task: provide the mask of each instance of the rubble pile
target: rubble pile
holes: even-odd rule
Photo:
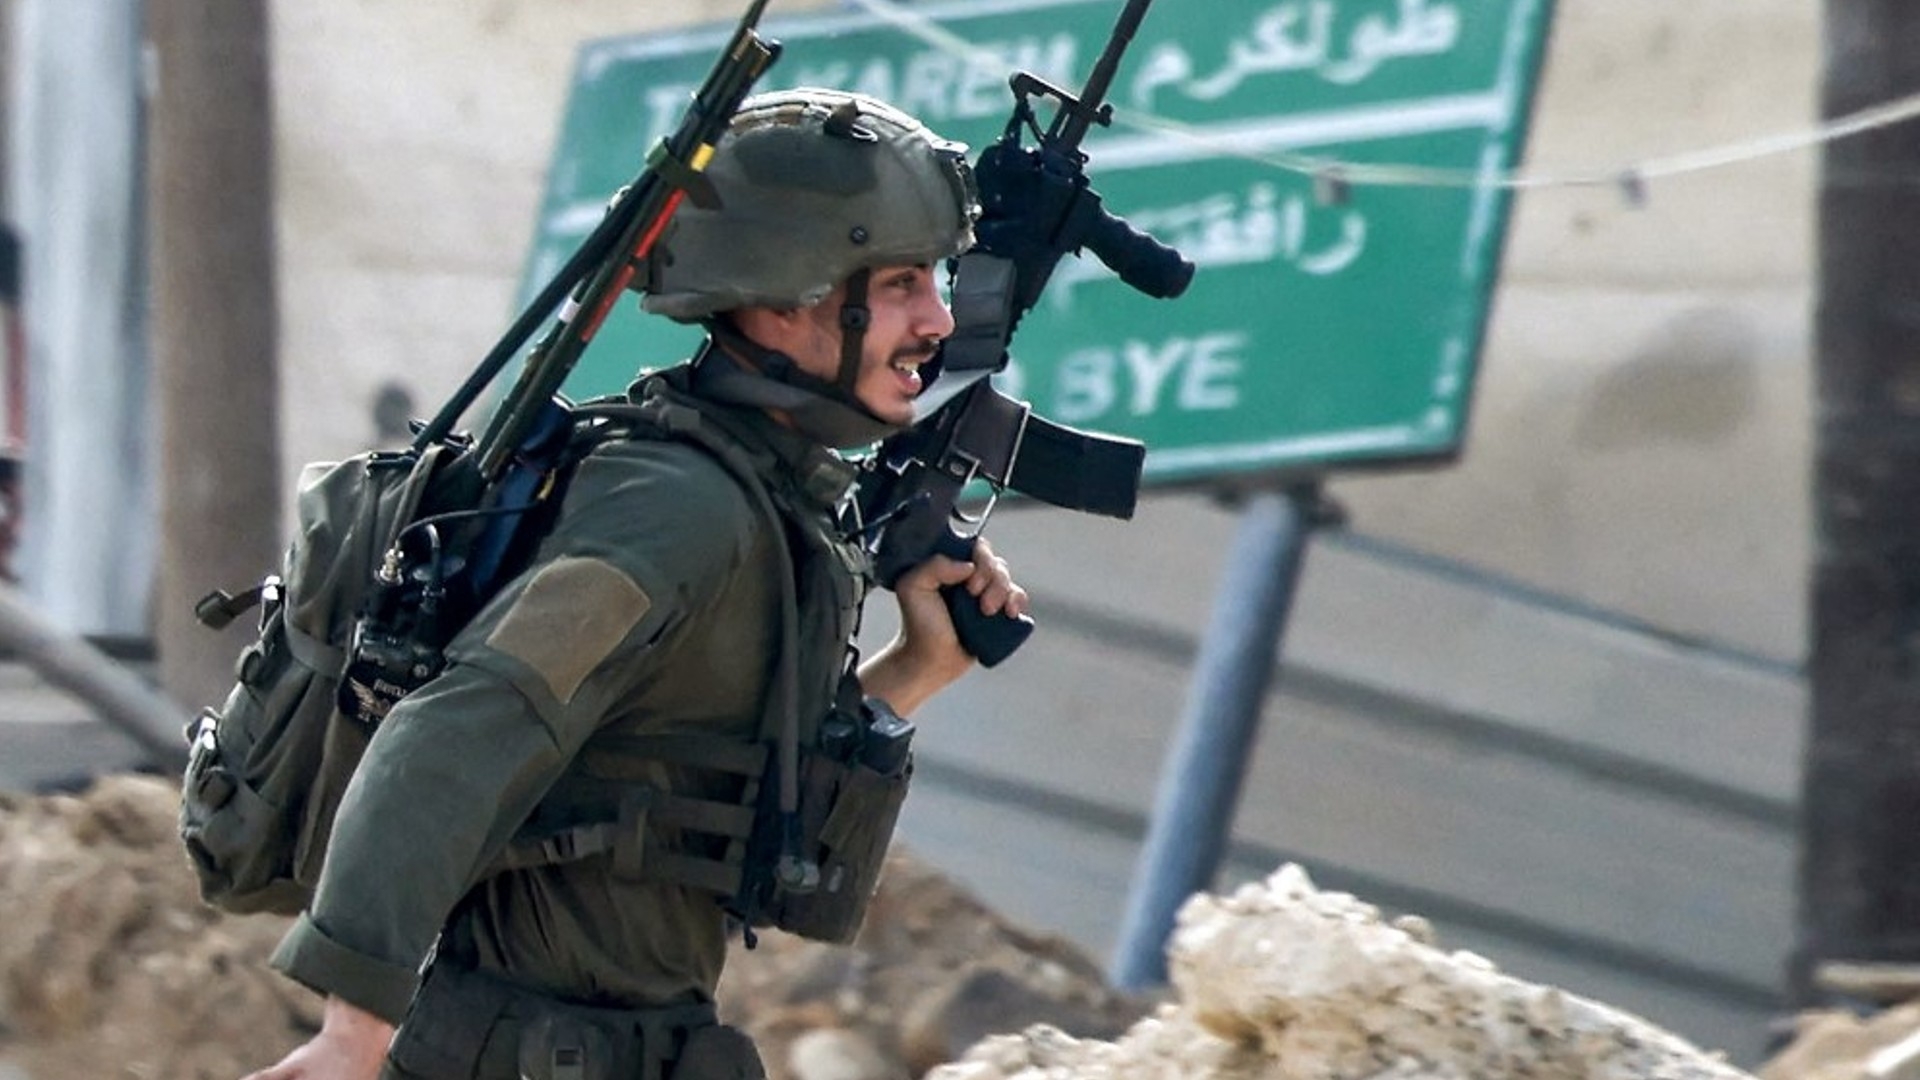
[[[1168,960],[1177,996],[1112,1044],[1081,1040],[1043,1029],[987,1040],[960,1062],[935,1071],[929,1080],[1050,1080],[1055,1077],[1231,1080],[1739,1080],[1749,1074],[1636,1017],[1575,995],[1505,976],[1483,957],[1438,949],[1420,919],[1385,920],[1377,909],[1345,894],[1318,891],[1302,869],[1287,865],[1263,883],[1246,886],[1228,898],[1198,896],[1183,908]]]
[[[317,1029],[321,1005],[315,996],[268,969],[264,961],[288,922],[281,917],[226,917],[201,903],[174,830],[178,789],[167,780],[127,776],[104,779],[80,796],[0,796],[0,1055],[0,1080],[231,1080],[276,1059]],[[851,948],[830,947],[768,932],[750,953],[737,945],[721,991],[724,1015],[754,1033],[777,1080],[899,1080],[951,1059],[986,1034],[1044,1022],[1089,1037],[1116,1036],[1147,1007],[1106,990],[1096,967],[1064,943],[1016,928],[927,868],[902,855],[892,860],[860,940]]]
[[[776,1080],[1175,1080],[1739,1080],[1747,1074],[1641,1020],[1593,1001],[1504,975],[1480,957],[1439,949],[1419,919],[1386,920],[1376,909],[1344,894],[1321,891],[1295,866],[1226,897],[1197,897],[1184,908],[1170,954],[1172,993],[1153,1003],[1107,990],[1095,965],[1064,943],[1011,925],[925,866],[903,856],[891,863],[859,941],[839,949],[768,932],[752,952],[737,948],[721,990],[724,1016],[753,1032]],[[0,1079],[230,1080],[279,1057],[318,1027],[319,1000],[264,967],[285,919],[223,917],[200,903],[174,833],[175,787],[155,778],[107,777],[82,795],[0,798]],[[1765,1080],[1916,1080],[1920,1004],[1864,1020],[1837,1015],[1809,1016],[1802,1037],[1759,1075]]]
[[[152,778],[112,778],[96,784],[84,797],[0,797],[0,1034],[0,1076],[9,1080],[235,1078],[285,1052],[300,1031],[317,1028],[319,1009],[312,996],[265,969],[263,961],[284,926],[284,919],[224,917],[200,903],[174,831],[177,788]]]

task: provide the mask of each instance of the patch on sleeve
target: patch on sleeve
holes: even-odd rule
[[[650,609],[651,601],[645,591],[624,572],[600,558],[566,557],[553,561],[537,573],[486,640],[487,647],[525,663],[543,678],[554,697],[562,703],[570,702],[584,680],[619,645]]]

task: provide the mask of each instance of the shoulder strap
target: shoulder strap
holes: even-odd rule
[[[593,401],[576,407],[581,416],[622,425],[640,434],[651,433],[696,444],[720,463],[747,494],[767,526],[783,567],[794,567],[795,562],[783,520],[773,498],[747,451],[699,410],[652,396],[639,403]],[[781,741],[783,787],[798,787],[787,782],[790,762],[797,770],[798,708],[797,647],[799,632],[797,587],[792,572],[779,575],[781,595],[781,646],[776,664],[775,682],[760,727],[760,738]]]
[[[780,790],[779,807],[783,815],[796,813],[798,800],[798,604],[793,557],[783,521],[764,483],[739,444],[714,430],[700,411],[654,396],[633,407],[642,419],[670,436],[698,444],[717,459],[749,495],[762,515],[786,572],[779,575],[781,599],[781,643],[776,660],[775,676],[761,725],[761,739],[777,739]]]

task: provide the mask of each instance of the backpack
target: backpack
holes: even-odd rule
[[[236,659],[234,684],[220,707],[203,709],[187,730],[190,748],[183,784],[180,831],[205,900],[233,913],[296,912],[304,907],[317,880],[334,814],[377,722],[407,687],[359,667],[360,682],[348,679],[359,643],[367,656],[397,658],[392,642],[385,651],[359,631],[382,572],[394,570],[406,528],[441,512],[451,502],[476,499],[466,466],[465,444],[435,443],[417,452],[366,452],[337,463],[308,465],[297,482],[297,529],[279,571],[237,597],[218,592],[203,599],[195,610],[202,623],[218,628],[254,606],[259,608],[259,632]],[[438,670],[429,655],[406,666],[416,685]]]
[[[494,591],[520,570],[551,523],[572,466],[610,437],[672,438],[700,446],[722,463],[769,523],[785,566],[793,566],[789,535],[773,499],[736,445],[714,432],[698,410],[654,398],[637,405],[621,400],[554,406],[497,490],[481,489],[463,441],[436,443],[418,451],[363,453],[336,464],[309,466],[298,483],[297,530],[280,571],[238,596],[216,593],[200,603],[201,620],[217,627],[258,605],[259,634],[238,657],[235,684],[220,707],[205,709],[190,726],[179,829],[205,901],[230,913],[298,913],[312,898],[339,803],[376,727],[395,702],[439,672],[442,649]],[[739,776],[738,802],[681,798],[635,779],[625,785],[617,815],[583,819],[568,811],[565,777],[531,819],[566,824],[524,830],[485,874],[598,857],[641,870],[643,877],[707,891],[748,931],[770,925],[816,940],[851,941],[871,897],[912,771],[911,726],[844,676],[833,709],[801,738],[795,662],[798,616],[794,573],[781,573],[782,644],[757,741],[704,736],[595,735],[587,744],[630,760],[678,762]],[[644,829],[648,820],[718,840],[719,855],[653,850]],[[433,568],[452,562],[464,569],[441,576]]]

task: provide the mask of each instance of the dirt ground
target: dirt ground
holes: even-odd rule
[[[0,797],[0,1079],[230,1080],[277,1058],[318,1026],[318,999],[264,966],[287,920],[271,916],[225,917],[200,902],[174,831],[177,791],[170,782],[131,776],[106,779],[81,796]],[[737,948],[721,992],[727,1016],[751,1029],[777,1076],[808,1080],[902,1077],[947,1060],[981,1036],[1043,1020],[1089,1036],[1115,1036],[1146,1009],[1104,989],[1097,967],[1058,940],[1034,936],[1002,920],[908,856],[895,857],[857,946],[838,949],[768,932],[752,953]]]
[[[1294,866],[1228,897],[1199,897],[1187,905],[1170,950],[1173,989],[1162,1001],[1131,1000],[1105,989],[1098,967],[1061,941],[1022,931],[907,855],[896,855],[856,945],[838,949],[767,933],[753,953],[736,952],[722,988],[723,1014],[750,1029],[779,1080],[1186,1078],[1222,1080],[1628,1080],[1735,1080],[1746,1075],[1668,1033],[1602,1004],[1508,977],[1472,954],[1442,950],[1419,920],[1384,921],[1377,910],[1348,895],[1321,892]],[[0,797],[0,1080],[230,1080],[278,1056],[316,1028],[318,1000],[264,967],[284,919],[223,917],[199,902],[174,834],[175,788],[161,779],[110,776],[79,796]],[[1766,1080],[1899,1080],[1913,1077],[1920,1005],[1866,1019],[1810,1016],[1805,1035],[1759,1074]]]

